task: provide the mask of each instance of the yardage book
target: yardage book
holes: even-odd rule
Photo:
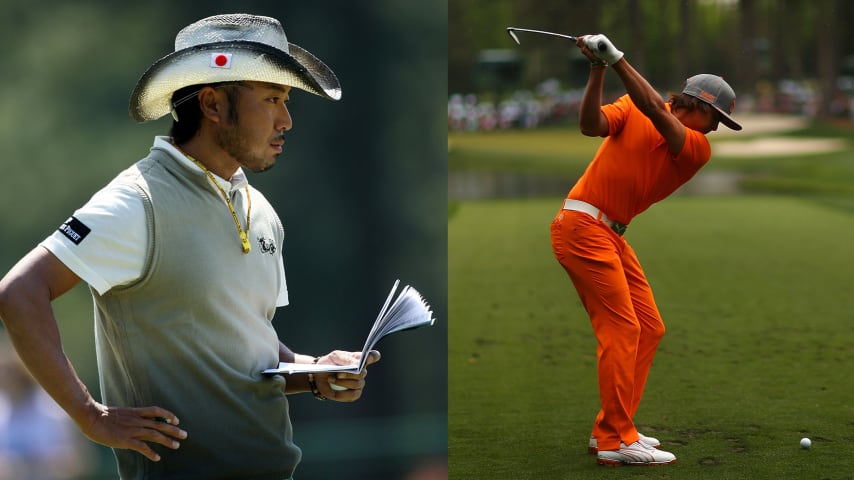
[[[368,336],[363,348],[360,363],[352,365],[306,364],[301,364],[281,362],[277,368],[267,369],[260,373],[267,375],[321,372],[336,372],[359,373],[364,368],[369,353],[380,339],[389,334],[395,332],[433,325],[435,319],[432,312],[423,297],[413,288],[407,285],[395,296],[400,280],[396,280]]]

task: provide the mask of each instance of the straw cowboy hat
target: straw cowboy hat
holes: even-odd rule
[[[208,17],[183,28],[175,38],[175,51],[155,62],[140,78],[131,95],[128,112],[139,123],[161,118],[172,110],[172,96],[175,91],[188,86],[235,81],[258,81],[290,86],[333,100],[341,99],[341,87],[333,71],[317,58],[303,48],[288,42],[281,24],[274,18],[245,14],[229,14]]]

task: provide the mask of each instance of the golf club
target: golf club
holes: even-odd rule
[[[574,42],[577,42],[577,37],[569,35],[562,34],[551,32],[546,31],[514,27],[507,27],[507,32],[515,42],[519,45],[521,44],[516,34],[517,31],[522,32],[526,32],[535,33],[559,37],[566,38]],[[605,51],[607,47],[603,42],[599,42],[598,47],[599,51]]]

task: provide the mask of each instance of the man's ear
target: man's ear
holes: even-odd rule
[[[672,100],[674,99],[671,99],[666,102],[670,104],[670,107],[671,113],[675,114],[677,111],[681,109],[682,108],[678,106],[677,103]]]
[[[227,105],[227,101],[226,97],[222,91],[206,85],[200,92],[198,96],[202,117],[207,119],[215,123],[221,122],[225,116]]]

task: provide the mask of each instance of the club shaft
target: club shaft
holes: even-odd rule
[[[507,31],[515,38],[513,32],[517,31],[535,33],[553,36],[559,37],[566,38],[573,41],[577,41],[577,37],[572,36],[558,33],[539,30],[523,28],[513,27],[507,27]]]
[[[561,34],[553,32],[532,29],[513,27],[507,27],[507,32],[513,39],[517,44],[521,44],[519,40],[515,33],[516,31],[534,33],[565,38],[577,43],[577,37],[569,35]],[[600,42],[597,46],[600,51],[604,52],[607,48],[604,42]]]

